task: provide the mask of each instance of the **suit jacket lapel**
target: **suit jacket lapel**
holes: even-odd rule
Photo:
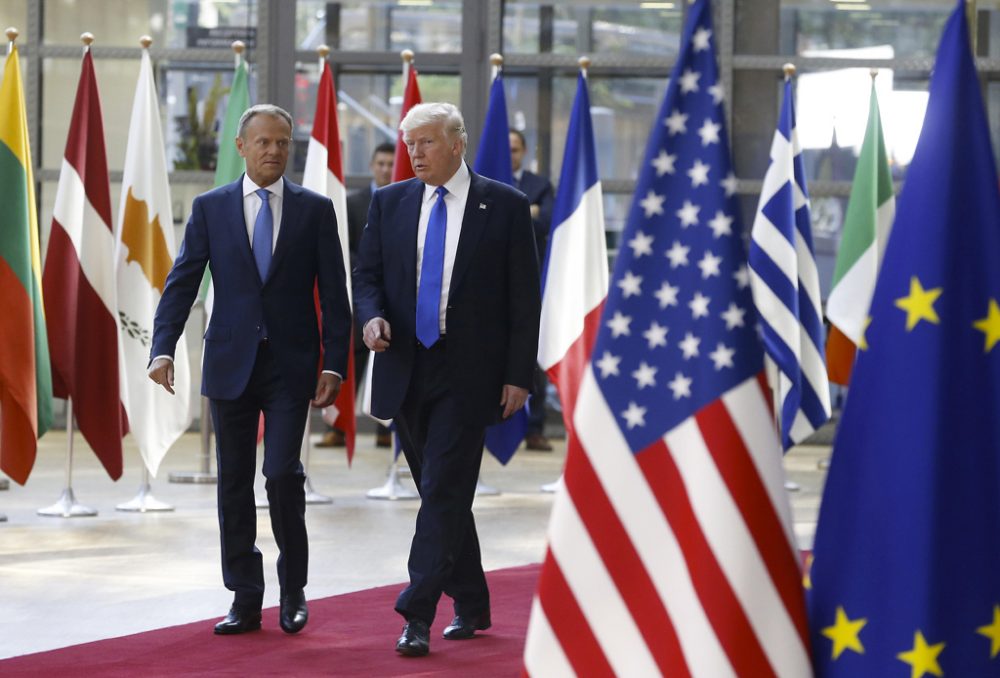
[[[464,214],[458,246],[451,276],[450,289],[454,290],[458,288],[464,275],[467,270],[485,226],[490,208],[492,204],[492,200],[486,197],[485,182],[481,177],[470,170],[471,181]]]
[[[398,207],[401,218],[402,229],[397,240],[399,244],[403,269],[403,279],[407,287],[406,293],[416,302],[416,273],[417,243],[420,214],[424,190],[424,183],[418,180],[414,180],[411,187],[406,191]],[[387,232],[383,223],[382,236],[384,240],[387,236]]]

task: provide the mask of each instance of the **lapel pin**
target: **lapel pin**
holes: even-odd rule
[[[479,205],[479,209],[481,210],[485,210],[486,208],[486,204],[484,203],[480,203]]]

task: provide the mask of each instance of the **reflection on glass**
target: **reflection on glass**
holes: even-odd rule
[[[47,0],[48,11],[43,12],[45,41],[49,44],[79,44],[80,31],[89,31],[95,34],[95,45],[135,47],[139,36],[147,33],[153,37],[155,45],[169,47],[228,48],[232,40],[242,39],[252,48],[255,41],[256,3],[218,0],[93,0],[55,3]]]
[[[344,50],[371,51],[397,51],[407,48],[418,52],[462,52],[461,28],[462,4],[461,0],[437,0],[432,3],[423,4],[382,0],[352,1],[340,2],[340,48]]]
[[[583,49],[597,53],[613,53],[617,55],[674,55],[678,51],[682,17],[681,0],[675,3],[659,3],[651,7],[643,7],[640,3],[590,2],[553,2],[549,3],[509,1],[504,4],[504,53],[526,53],[551,52],[559,54],[576,54]],[[552,25],[543,27],[543,14],[548,9]],[[592,42],[589,46],[580,44],[581,34]]]
[[[160,82],[164,83],[161,95],[166,101],[166,113],[163,120],[167,162],[176,170],[199,170],[214,171],[220,143],[235,143],[235,140],[220,140],[218,136],[225,113],[229,90],[233,77],[233,69],[217,70],[193,69],[178,65],[172,68],[166,66]],[[251,74],[251,88],[254,79]]]
[[[936,3],[901,0],[854,0],[838,3],[827,0],[783,0],[781,12],[782,53],[802,55],[811,50],[844,49],[885,45],[891,47],[897,57],[933,57],[945,21],[951,10],[952,3],[944,2]]]
[[[372,152],[376,146],[387,141],[395,142],[402,101],[401,75],[363,74],[342,74],[335,83],[338,91],[338,122],[341,139],[341,154],[345,175],[367,175]],[[315,113],[318,72],[315,64],[301,65],[296,78],[294,116],[296,123],[296,152],[293,159],[293,171],[300,171],[304,168],[305,153]],[[424,101],[459,101],[460,83],[458,76],[419,75],[419,84]]]

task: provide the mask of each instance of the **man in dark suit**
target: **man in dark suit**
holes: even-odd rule
[[[307,579],[308,544],[305,523],[304,473],[299,457],[309,406],[323,407],[333,403],[346,370],[351,317],[335,215],[331,201],[283,178],[292,136],[292,119],[284,109],[268,104],[253,106],[242,115],[235,144],[246,162],[246,173],[238,180],[195,198],[181,248],[168,277],[155,316],[149,377],[173,394],[173,355],[207,265],[211,267],[216,299],[204,344],[202,393],[209,398],[217,440],[218,502],[224,584],[235,596],[227,617],[215,625],[215,634],[236,634],[260,628],[264,585],[261,553],[255,546],[256,520],[254,488],[258,420],[262,411],[265,423],[263,468],[273,533],[279,550],[277,569],[281,589],[279,623],[284,632],[295,633],[304,626],[309,615],[303,590]],[[318,285],[322,314],[322,339],[319,332],[314,299],[314,283]]]
[[[472,173],[464,161],[467,138],[461,113],[452,104],[436,103],[414,106],[400,124],[416,178],[377,190],[371,204],[354,277],[356,314],[367,346],[375,352],[371,413],[396,422],[404,452],[422,500],[408,562],[410,583],[399,595],[394,609],[407,619],[395,650],[403,655],[420,656],[429,652],[429,631],[442,591],[454,599],[454,619],[444,630],[445,639],[466,639],[491,625],[489,598],[472,508],[487,427],[516,412],[526,402],[536,358],[540,307],[538,272],[528,201],[519,191]]]
[[[395,151],[395,144],[386,142],[377,146],[372,155],[370,166],[372,178],[368,186],[348,195],[346,202],[349,239],[350,260],[353,268],[356,262],[358,246],[367,218],[368,211],[372,196],[375,190],[391,183]],[[369,352],[362,339],[360,327],[356,325],[354,337],[354,353],[356,381],[357,389],[363,383]],[[346,444],[343,431],[331,427],[316,444],[317,447],[342,447]],[[391,430],[379,423],[376,427],[376,447],[391,447]]]
[[[546,178],[524,169],[523,165],[526,149],[526,142],[523,133],[516,129],[510,128],[509,133],[512,167],[515,187],[526,195],[529,201],[540,266],[545,259],[554,203],[554,191],[551,182]],[[537,451],[552,451],[552,446],[544,434],[544,426],[546,415],[545,404],[547,385],[546,375],[540,368],[536,368],[533,380],[529,408],[528,427],[525,440],[526,449]]]

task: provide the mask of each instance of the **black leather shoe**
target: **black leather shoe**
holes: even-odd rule
[[[308,610],[305,596],[302,590],[282,594],[280,598],[280,609],[279,620],[282,630],[289,634],[296,633],[302,629],[306,624],[308,620]]]
[[[477,630],[485,630],[491,627],[490,613],[488,611],[484,613],[476,616],[465,616],[459,615],[455,616],[450,625],[445,628],[443,632],[443,638],[450,640],[462,640],[472,638]]]
[[[412,619],[407,621],[402,630],[402,634],[397,641],[395,649],[397,653],[407,656],[426,656],[429,652],[429,627],[427,623],[418,619]]]
[[[214,633],[218,635],[231,635],[244,633],[261,629],[261,614],[260,610],[248,610],[239,607],[234,604],[230,609],[226,617],[215,625],[214,629]]]

